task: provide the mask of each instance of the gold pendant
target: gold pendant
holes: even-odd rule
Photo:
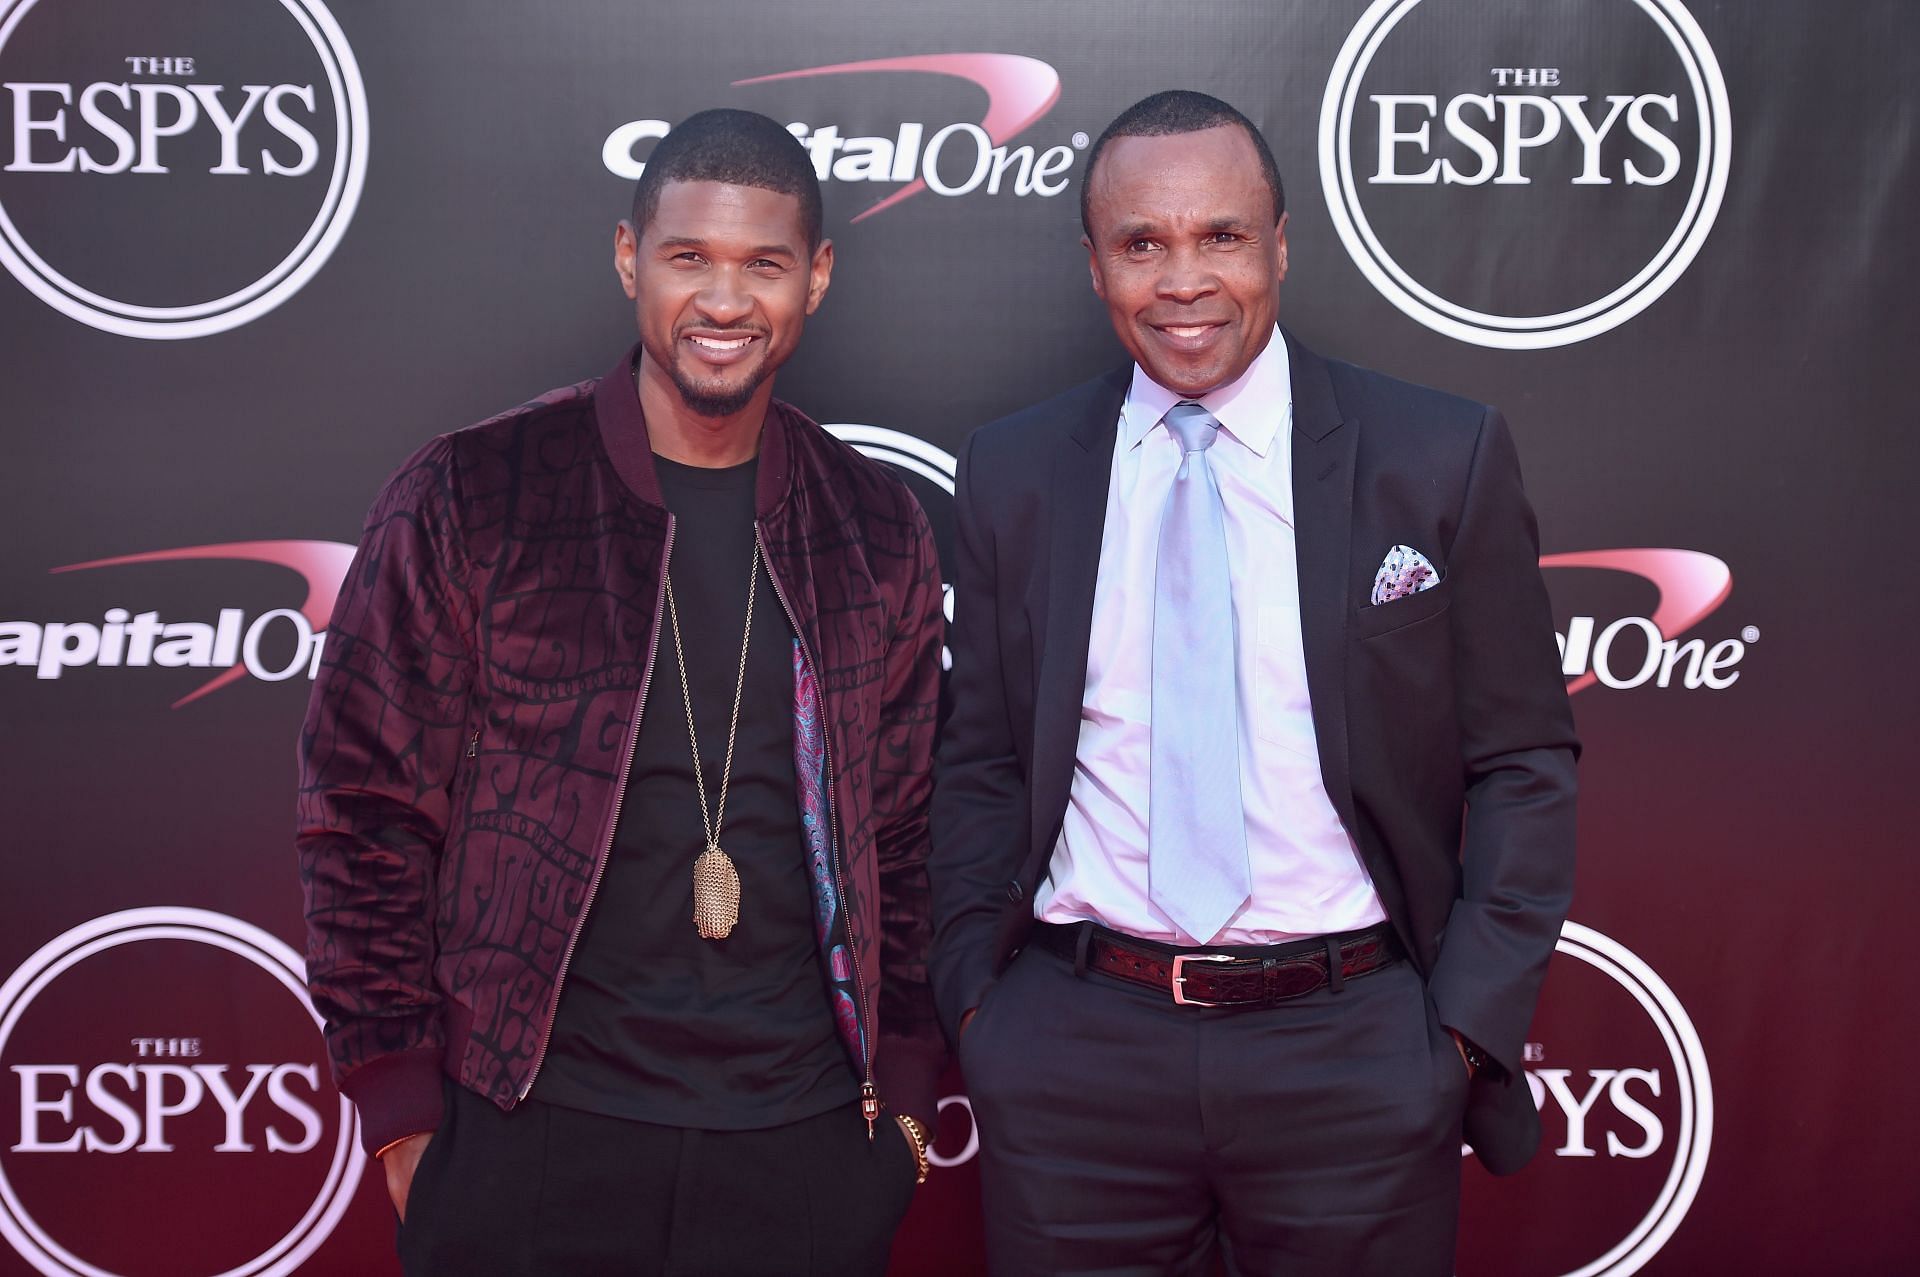
[[[702,939],[718,940],[727,938],[738,921],[741,887],[736,867],[728,855],[716,844],[711,844],[696,860],[693,869],[694,922]]]

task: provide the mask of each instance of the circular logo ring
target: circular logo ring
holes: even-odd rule
[[[823,429],[870,458],[920,476],[952,495],[955,489],[958,462],[952,454],[923,439],[888,428],[862,424],[836,423],[823,425]]]
[[[322,0],[277,0],[302,28],[321,60],[333,99],[337,140],[328,189],[316,216],[292,251],[262,277],[223,298],[181,306],[143,306],[112,299],[79,286],[42,258],[26,241],[0,202],[0,262],[33,294],[64,315],[102,331],[137,338],[171,340],[201,337],[244,325],[287,301],[321,269],[344,235],[362,193],[368,158],[367,106],[362,76],[342,30]],[[0,51],[4,49],[21,20],[40,0],[0,0]]]
[[[1396,308],[1427,327],[1459,340],[1492,348],[1539,349],[1576,343],[1622,325],[1656,301],[1688,268],[1709,234],[1725,193],[1730,159],[1730,113],[1724,77],[1703,32],[1680,0],[1631,0],[1654,22],[1678,55],[1687,74],[1700,124],[1699,157],[1686,207],[1664,245],[1625,283],[1599,299],[1559,313],[1540,316],[1507,316],[1472,310],[1444,298],[1418,282],[1385,250],[1360,204],[1351,157],[1351,132],[1358,91],[1369,64],[1392,29],[1422,0],[1375,0],[1350,34],[1337,57],[1325,91],[1320,122],[1319,155],[1323,192],[1338,235],[1362,273]]]
[[[215,912],[183,907],[150,907],[114,913],[77,926],[37,949],[0,987],[0,1054],[27,1008],[47,986],[78,962],[121,945],[153,940],[182,940],[210,945],[253,962],[295,996],[318,1028],[323,1026],[305,991],[304,962],[290,946],[252,924]],[[331,1233],[350,1206],[366,1163],[357,1118],[349,1100],[339,1099],[339,1136],[319,1195],[295,1225],[265,1252],[219,1277],[291,1277]],[[48,1277],[119,1277],[71,1254],[30,1217],[0,1163],[0,1234],[40,1273]]]
[[[1620,943],[1590,928],[1568,921],[1556,946],[1558,952],[1587,963],[1620,984],[1652,1020],[1673,1061],[1680,1104],[1680,1118],[1673,1165],[1650,1211],[1624,1238],[1604,1254],[1563,1277],[1626,1277],[1639,1271],[1672,1236],[1692,1204],[1705,1173],[1711,1142],[1714,1109],[1712,1087],[1704,1050],[1688,1014],[1669,986],[1640,958]]]

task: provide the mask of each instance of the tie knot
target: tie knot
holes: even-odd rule
[[[1197,402],[1181,401],[1168,411],[1163,420],[1180,443],[1183,453],[1206,451],[1215,441],[1220,425],[1216,418]]]

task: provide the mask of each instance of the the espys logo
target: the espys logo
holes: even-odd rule
[[[1738,666],[1760,634],[1757,626],[1743,626],[1739,637],[1726,637],[1710,642],[1703,637],[1679,638],[1715,611],[1732,591],[1731,571],[1721,559],[1697,551],[1667,548],[1633,548],[1548,555],[1539,560],[1542,568],[1555,570],[1555,582],[1573,570],[1602,574],[1595,585],[1622,603],[1604,622],[1592,611],[1575,611],[1556,635],[1570,695],[1597,684],[1617,691],[1642,687],[1725,690],[1741,678]],[[1644,603],[1648,586],[1655,592],[1654,606],[1643,614],[1630,609]]]
[[[1608,331],[1648,308],[1685,272],[1709,234],[1726,189],[1731,148],[1727,89],[1711,47],[1681,0],[1576,0],[1548,7],[1509,0],[1374,0],[1344,43],[1327,83],[1320,117],[1319,156],[1323,189],[1336,230],[1361,272],[1397,309],[1440,333],[1489,348],[1534,349],[1574,343]]]
[[[1044,116],[1060,97],[1060,77],[1051,65],[1029,56],[993,53],[952,53],[887,58],[787,71],[734,81],[736,87],[823,77],[880,73],[920,73],[956,78],[977,86],[988,98],[985,113],[977,123],[963,120],[931,126],[925,121],[901,121],[885,136],[842,136],[840,124],[789,123],[788,129],[807,147],[820,181],[900,186],[849,220],[860,222],[929,189],[939,196],[962,196],[978,191],[1052,197],[1065,192],[1076,151],[1090,144],[1085,133],[1075,133],[1068,144],[1010,146],[1011,141]],[[645,168],[634,152],[638,143],[665,137],[672,126],[664,119],[640,119],[620,125],[606,138],[601,156],[610,173],[636,181]]]
[[[228,1277],[286,1277],[311,1257],[348,1209],[366,1163],[353,1108],[326,1082],[319,1021],[306,995],[301,957],[285,943],[244,921],[199,909],[160,907],[117,912],[76,927],[39,948],[0,987],[0,1060],[10,1096],[0,1111],[0,1235],[46,1277],[101,1277],[152,1270],[153,1255],[165,1255],[169,1271],[219,1272]],[[235,1210],[233,1184],[246,1183],[246,1209]],[[115,1227],[101,1227],[102,1202],[111,1203]]]
[[[1525,1077],[1544,1129],[1540,1154],[1529,1174],[1484,1195],[1472,1181],[1463,1207],[1464,1271],[1473,1263],[1473,1238],[1497,1239],[1498,1257],[1526,1256],[1529,1270],[1575,1277],[1625,1277],[1640,1270],[1671,1238],[1690,1208],[1706,1173],[1714,1123],[1714,1091],[1702,1042],[1682,1002],[1649,964],[1618,941],[1579,923],[1564,924],[1525,1051]]]
[[[931,505],[926,497],[944,494],[947,509],[938,512],[943,515],[950,512],[957,474],[957,460],[952,454],[921,438],[885,427],[848,423],[825,424],[823,428],[864,455],[890,467],[901,474],[910,487],[919,488],[923,510]],[[954,588],[950,571],[943,571],[943,615],[950,626],[954,616]],[[941,657],[943,670],[951,670],[953,663],[951,649],[943,643]],[[937,540],[943,520],[935,519]]]
[[[235,0],[181,7],[152,5],[104,22],[94,6],[62,0],[0,0],[0,101],[5,113],[6,162],[0,166],[0,262],[36,297],[72,319],[121,336],[163,340],[201,337],[246,324],[287,301],[321,269],[344,235],[360,197],[368,160],[368,112],[360,72],[340,27],[321,0]]]

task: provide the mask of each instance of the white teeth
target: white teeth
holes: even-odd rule
[[[699,336],[690,336],[690,340],[705,348],[717,351],[731,351],[741,349],[751,341],[752,337],[744,337],[728,340],[713,339]]]
[[[1197,336],[1209,330],[1207,326],[1200,326],[1180,327],[1168,326],[1163,330],[1172,335],[1183,338]]]

